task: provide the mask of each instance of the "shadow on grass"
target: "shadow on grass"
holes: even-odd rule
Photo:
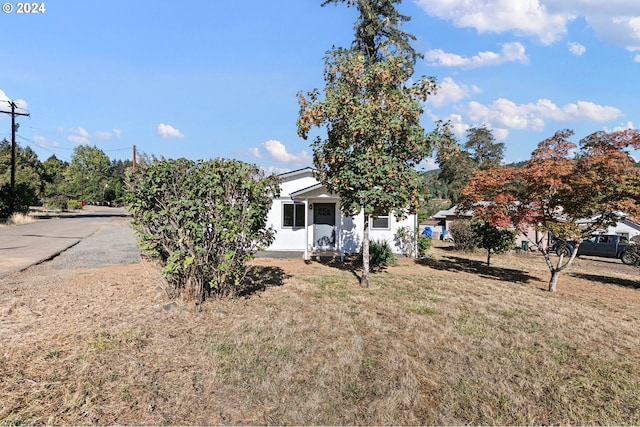
[[[314,260],[304,261],[308,264],[315,262],[323,265],[329,267],[344,271],[349,271],[360,283],[361,277],[358,273],[358,270],[362,267],[355,256],[344,255],[345,256],[342,262],[339,258],[329,257],[318,257]]]
[[[580,273],[569,273],[571,276],[589,281],[601,283],[607,285],[613,285],[625,287],[635,289],[640,289],[640,281],[636,281],[627,279],[599,275]]]
[[[260,291],[263,291],[269,287],[275,287],[284,285],[284,280],[291,277],[291,275],[286,274],[282,268],[269,266],[255,266],[248,273],[243,284],[239,289],[237,295],[240,297],[248,297]]]
[[[425,259],[416,261],[416,263],[427,266],[433,269],[454,272],[461,272],[475,274],[481,277],[496,280],[525,284],[533,281],[540,282],[538,278],[530,275],[526,272],[521,270],[491,266],[487,267],[485,262],[454,256],[446,256],[441,260]]]

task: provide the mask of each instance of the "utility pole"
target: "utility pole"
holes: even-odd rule
[[[136,161],[137,163],[136,156],[137,156],[136,145],[133,145],[133,150],[132,165],[135,170],[136,166]]]
[[[11,169],[10,188],[12,192],[15,188],[15,181],[16,159],[16,142],[15,138],[17,129],[19,125],[16,124],[15,121],[16,116],[31,116],[27,113],[18,113],[14,110],[18,107],[17,106],[14,101],[7,101],[11,107],[11,111],[0,111],[0,113],[10,114],[12,123],[11,160]]]

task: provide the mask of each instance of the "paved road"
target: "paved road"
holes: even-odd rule
[[[133,231],[128,227],[122,227],[124,212],[123,208],[113,208],[89,206],[75,214],[68,214],[59,218],[38,221],[34,223],[15,226],[0,227],[0,279],[16,272],[21,271],[33,265],[49,260],[93,235],[98,231],[109,227],[118,223],[120,229],[124,229],[130,247],[133,240]],[[98,233],[105,242],[109,244],[109,233]],[[110,243],[117,244],[115,239]],[[102,256],[94,253],[94,257]]]

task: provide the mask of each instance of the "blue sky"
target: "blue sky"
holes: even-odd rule
[[[7,100],[13,100],[32,117],[19,119],[18,144],[33,148],[43,162],[53,154],[67,161],[78,144],[95,145],[113,159],[130,159],[134,143],[139,152],[172,158],[206,159],[220,157],[241,159],[277,173],[312,165],[310,143],[296,136],[297,92],[323,88],[323,57],[332,46],[350,46],[357,11],[343,4],[320,7],[320,0],[44,0],[44,14],[16,14],[17,1],[11,13],[0,13],[4,41],[0,49],[0,110],[8,110]],[[469,126],[487,125],[506,146],[506,161],[526,160],[538,142],[567,127],[576,131],[575,141],[595,131],[639,127],[640,115],[640,0],[404,0],[397,8],[413,19],[402,28],[418,37],[413,46],[425,56],[417,65],[416,74],[438,77],[440,92],[424,104],[423,127],[431,131],[435,119],[450,120],[461,143]],[[11,138],[9,115],[0,114],[0,138]],[[433,161],[427,158],[420,167],[433,169]]]

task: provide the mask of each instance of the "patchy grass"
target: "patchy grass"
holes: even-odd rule
[[[161,280],[157,270],[147,264],[82,271],[53,270],[44,264],[0,281],[0,425],[39,424],[137,424],[345,425],[578,424],[640,424],[640,294],[637,270],[616,262],[581,258],[573,269],[561,276],[556,295],[544,291],[549,273],[538,255],[496,255],[492,269],[482,265],[484,254],[461,254],[444,247],[432,249],[432,256],[422,264],[407,259],[371,277],[370,289],[361,289],[350,265],[260,258],[254,262],[267,281],[261,287],[258,273],[252,280],[249,293],[238,299],[206,302],[198,311],[182,304],[171,310],[163,308],[169,302],[158,286]]]

